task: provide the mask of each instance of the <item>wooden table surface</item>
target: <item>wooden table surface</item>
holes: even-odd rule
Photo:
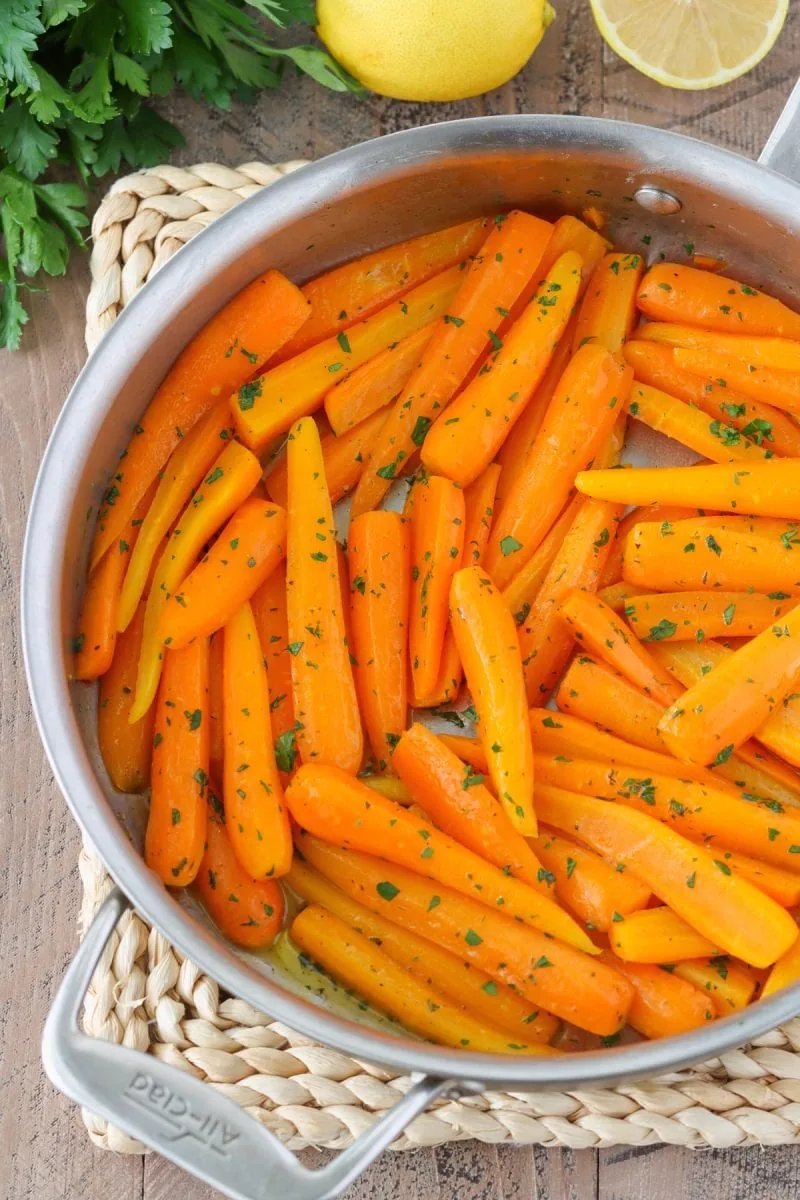
[[[54,990],[76,946],[78,833],[55,786],[34,728],[22,669],[17,609],[17,587],[26,507],[47,435],[83,359],[83,308],[88,286],[87,259],[77,258],[67,277],[31,300],[33,312],[21,352],[12,356],[0,351],[0,645],[0,779],[2,914],[0,925],[0,1011],[3,1023],[0,1075],[0,1195],[8,1200],[206,1200],[219,1194],[199,1184],[157,1156],[121,1157],[93,1149],[74,1106],[58,1095],[42,1074],[39,1053],[40,1030]],[[455,117],[514,112],[556,112],[628,119],[684,132],[756,156],[795,81],[800,60],[800,13],[796,4],[776,49],[760,67],[734,85],[697,95],[666,90],[640,76],[602,47],[585,0],[557,0],[558,18],[529,67],[507,86],[487,96],[458,104],[429,106],[336,96],[305,79],[289,79],[279,93],[264,95],[255,107],[236,107],[229,113],[204,111],[183,98],[162,105],[187,137],[177,162],[217,161],[231,164],[318,156],[386,132]],[[795,1147],[700,1153],[656,1146],[578,1152],[483,1145],[474,1142],[410,1154],[386,1155],[348,1193],[349,1198],[493,1200],[498,1197],[557,1200],[659,1200],[679,1196],[715,1200],[763,1197],[778,1200],[796,1196],[800,1187],[800,1156]]]

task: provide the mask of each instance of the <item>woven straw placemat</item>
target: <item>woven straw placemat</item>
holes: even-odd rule
[[[410,1086],[410,1078],[355,1060],[298,1035],[242,1001],[221,995],[218,986],[139,917],[128,911],[106,949],[86,1000],[84,1019],[87,1033],[153,1054],[221,1090],[294,1149],[346,1147]],[[441,1102],[411,1124],[393,1148],[408,1149],[473,1138],[492,1143],[522,1143],[585,1148],[665,1143],[695,1148],[800,1143],[800,1017],[746,1047],[690,1069],[627,1087],[560,1092],[501,1093]],[[233,169],[213,163],[186,168],[162,165],[116,182],[96,212],[92,226],[91,289],[87,304],[86,343],[91,351],[125,305],[170,256],[221,213],[304,163],[296,161],[273,166],[252,162]],[[112,885],[101,862],[86,848],[78,861],[83,888],[81,930],[88,925]],[[94,1144],[121,1153],[142,1153],[147,1148],[107,1122],[84,1111],[84,1120]]]

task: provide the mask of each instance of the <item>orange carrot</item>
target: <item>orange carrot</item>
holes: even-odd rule
[[[767,966],[785,951],[793,937],[789,915],[741,877],[719,871],[711,854],[653,818],[628,807],[578,795],[547,785],[536,785],[542,820],[574,835],[604,857],[625,865],[667,905],[716,945],[754,965]]]
[[[466,767],[452,751],[424,725],[416,723],[401,736],[394,756],[393,765],[409,792],[425,811],[430,821],[445,833],[498,867],[540,890],[547,889],[546,874],[527,842],[510,823],[501,804],[482,783],[483,776]]]
[[[349,532],[349,584],[355,681],[363,721],[375,761],[383,771],[390,761],[393,748],[406,725],[407,703],[410,555],[406,526],[398,513],[382,512],[365,513],[352,522]]]
[[[675,348],[672,352],[677,368],[686,370],[704,380],[721,382],[750,398],[786,411],[797,417],[800,413],[800,385],[797,375],[787,371],[780,371],[751,363],[727,354],[717,354],[706,351]]]
[[[602,601],[615,612],[619,614],[624,613],[630,602],[647,593],[647,589],[639,587],[624,580],[620,581],[600,589],[597,594]],[[618,534],[616,545],[620,539]]]
[[[515,490],[507,496],[496,517],[486,557],[487,570],[500,588],[505,588],[512,577],[531,557],[566,502],[577,471],[591,460],[607,439],[619,410],[626,400],[632,374],[600,346],[586,345],[571,360],[550,402],[544,421]]]
[[[430,471],[452,478],[464,486],[472,483],[489,464],[532,397],[564,332],[577,296],[582,260],[573,252],[568,252],[559,259],[543,281],[528,307],[502,342],[495,334],[494,353],[471,382],[450,405],[447,418],[437,422],[424,441],[421,458]]]
[[[559,604],[568,588],[577,587],[590,591],[595,590],[614,539],[619,510],[615,505],[593,501],[581,505],[536,597],[520,628],[520,643],[529,703],[537,703],[551,691],[567,661],[572,644],[571,636],[559,616]]]
[[[461,562],[464,540],[465,503],[463,490],[450,480],[431,475],[416,486],[411,514],[411,601],[408,636],[414,704],[421,703],[436,686],[442,655],[442,646],[448,619],[448,601],[451,581]]]
[[[624,553],[627,537],[635,526],[642,523],[659,524],[665,537],[674,521],[702,515],[699,510],[682,508],[668,504],[653,504],[632,509],[619,523],[617,535],[602,577],[603,587],[622,579]]]
[[[800,338],[800,316],[779,301],[737,281],[680,264],[667,262],[651,267],[645,276],[638,298],[639,309],[649,318],[658,321],[678,320],[694,326],[745,336],[778,336]]]
[[[336,845],[373,854],[435,880],[494,909],[500,905],[506,915],[593,955],[597,949],[576,923],[551,897],[499,869],[430,824],[360,783],[336,767],[303,764],[287,789],[286,800],[293,818],[303,829]]]
[[[761,992],[761,998],[765,998],[800,979],[800,933],[792,945],[778,961],[773,966]]]
[[[129,519],[171,454],[196,423],[222,397],[243,384],[255,374],[265,361],[301,327],[310,309],[297,287],[277,271],[269,270],[238,293],[201,330],[178,357],[139,421],[101,506],[91,557],[93,566],[120,535]]]
[[[491,339],[490,334],[497,325],[498,309],[509,310],[538,266],[551,231],[549,224],[523,212],[512,212],[492,229],[479,255],[464,273],[460,288],[436,328],[420,362],[392,409],[373,447],[369,463],[357,487],[353,503],[353,515],[376,508],[416,446],[420,448],[433,421],[440,416]]]
[[[480,567],[466,567],[454,576],[450,594],[451,620],[456,643],[479,719],[478,726],[494,787],[513,827],[523,834],[535,836],[536,820],[532,800],[533,779],[532,758],[524,680],[516,627],[502,597]]]
[[[624,961],[655,964],[676,962],[684,959],[706,957],[720,954],[719,949],[710,940],[699,933],[686,921],[666,905],[619,916],[610,928],[610,942],[613,952]]]
[[[136,793],[145,790],[149,784],[153,733],[153,710],[133,725],[128,719],[137,671],[144,619],[144,605],[140,603],[132,621],[124,632],[117,637],[113,660],[109,669],[100,679],[97,722],[99,747],[107,773],[115,789],[125,793]]]
[[[270,946],[281,930],[284,913],[284,901],[280,885],[276,881],[263,879],[254,880],[249,877],[235,855],[222,812],[222,802],[209,790],[206,844],[194,887],[205,907],[223,934],[233,942],[249,949],[261,949]]]
[[[752,364],[778,370],[800,372],[800,341],[793,341],[786,338],[768,336],[762,337],[729,333],[711,332],[688,325],[655,322],[644,325],[636,334],[643,339],[672,347],[707,351],[711,354],[721,354],[736,359],[742,359]]]
[[[469,896],[368,855],[336,848],[302,834],[298,842],[304,858],[348,895],[372,911],[462,957],[500,983],[512,988],[519,996],[572,1023],[606,1037],[618,1031],[624,1023],[632,989],[616,971],[573,948],[509,917],[506,909],[492,909]]]
[[[391,345],[367,361],[342,382],[334,385],[327,393],[324,400],[325,412],[335,436],[342,435],[393,401],[403,389],[413,370],[417,367],[422,353],[432,335],[435,326],[431,323],[398,342]]]
[[[551,235],[538,268],[537,278],[540,279],[546,275],[560,256],[571,251],[577,253],[582,259],[582,276],[580,296],[585,293],[595,269],[611,246],[605,238],[582,221],[566,213],[554,222]],[[535,279],[524,302],[528,303],[535,290]],[[519,313],[512,310],[512,318],[516,319]]]
[[[355,774],[362,762],[363,738],[352,668],[348,651],[331,501],[326,484],[319,434],[313,420],[303,419],[293,427],[288,446],[288,501],[287,606],[294,707],[298,729],[297,743],[302,761],[332,762]]]
[[[503,596],[518,626],[523,624],[546,578],[554,560],[561,548],[583,504],[583,497],[573,495],[535,552],[511,580],[503,591]]]
[[[739,461],[746,462],[774,457],[772,449],[765,449],[742,435],[736,427],[719,419],[709,420],[706,413],[666,393],[648,385],[634,382],[630,392],[627,410],[630,415],[649,427],[680,443],[713,462],[720,463]]]
[[[475,774],[488,774],[488,765],[481,738],[476,738],[448,734],[441,732],[438,735],[439,740],[463,762],[470,766]]]
[[[605,256],[593,271],[578,314],[578,319],[573,339],[573,352],[588,341],[598,343],[612,353],[618,354],[637,321],[636,298],[645,265],[640,255],[612,253]]]
[[[221,780],[224,761],[224,744],[225,738],[223,706],[224,702],[223,685],[223,630],[217,630],[210,639],[209,650],[209,700],[208,704],[210,773],[212,778]]]
[[[607,863],[595,853],[550,829],[544,829],[532,843],[533,848],[552,877],[557,898],[589,927],[605,932],[622,917],[646,907],[651,897],[650,889],[634,877]]]
[[[494,511],[495,494],[501,469],[499,464],[491,463],[465,491],[465,525],[463,565],[479,565],[488,543]]]
[[[488,222],[484,219],[476,219],[386,247],[329,271],[304,285],[301,291],[310,305],[310,316],[301,329],[271,359],[270,366],[285,361],[360,321],[397,299],[428,279],[477,253],[486,237]]]
[[[251,607],[246,601],[225,624],[223,639],[224,799],[227,828],[235,854],[252,879],[278,878],[288,871],[292,858],[292,837],[277,769],[270,727],[268,681],[257,630]]]
[[[350,430],[337,437],[329,430],[321,434],[321,441],[325,474],[332,505],[336,503],[356,487],[361,475],[372,444],[388,415],[388,407],[378,411]],[[270,497],[286,508],[288,493],[288,474],[285,454],[278,461],[266,477],[265,481]]]
[[[646,594],[628,597],[625,607],[625,617],[641,640],[702,642],[705,638],[728,637],[751,637],[778,621],[791,607],[792,601],[774,599],[757,593],[720,591],[688,591],[663,594]]]
[[[207,824],[206,798],[209,763],[209,723],[207,717],[209,666],[209,641],[203,637],[184,649],[167,653],[156,703],[151,776],[151,794],[145,842],[145,862],[167,886],[180,887],[188,885],[196,876],[203,856]]]
[[[755,974],[745,966],[731,962],[725,955],[684,961],[673,966],[674,974],[706,993],[717,1015],[724,1016],[744,1008],[750,1003],[756,993],[757,981]]]
[[[703,1026],[715,1016],[714,1012],[698,989],[672,973],[650,965],[625,963],[609,955],[605,961],[617,968],[633,987],[634,994],[627,1018],[628,1024],[647,1039],[676,1036]]]
[[[252,598],[251,605],[262,652],[267,668],[270,708],[270,720],[273,741],[282,756],[286,741],[291,741],[295,723],[292,688],[291,657],[287,649],[289,641],[287,611],[286,578],[286,567],[282,564],[271,573]]]
[[[402,299],[393,299],[387,306],[335,336],[328,337],[294,357],[282,362],[240,389],[231,397],[231,408],[239,435],[248,446],[260,452],[276,436],[289,430],[296,421],[318,409],[333,383],[346,378],[361,365],[392,344],[403,339],[429,323],[446,310],[463,277],[459,267],[454,266],[417,286]]]
[[[800,875],[752,857],[717,846],[717,851],[721,859],[737,874],[748,880],[784,908],[795,908],[800,902]]]
[[[257,484],[261,473],[260,465],[254,455],[236,442],[230,442],[180,517],[156,565],[147,599],[141,655],[131,720],[136,721],[147,711],[155,696],[162,665],[163,645],[159,632],[161,614],[171,595],[177,592],[207,542],[237,509]]]
[[[652,657],[627,625],[619,621],[613,612],[595,595],[577,588],[571,588],[564,594],[559,607],[561,617],[582,649],[616,669],[640,690],[664,705],[672,703],[682,694],[682,690],[671,675]]]

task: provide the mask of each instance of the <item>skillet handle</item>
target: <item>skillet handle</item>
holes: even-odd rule
[[[317,1171],[306,1170],[278,1139],[243,1110],[205,1083],[148,1055],[83,1034],[78,1023],[80,1007],[105,944],[129,902],[119,889],[115,889],[100,908],[60,987],[44,1027],[42,1048],[44,1067],[51,1081],[72,1099],[114,1123],[233,1200],[326,1200],[339,1194],[398,1136],[409,1122],[452,1085],[448,1080],[424,1077],[365,1134],[327,1166]]]
[[[759,158],[760,163],[796,182],[800,183],[800,81],[795,86],[765,145]]]

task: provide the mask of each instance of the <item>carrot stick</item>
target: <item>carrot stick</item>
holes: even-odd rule
[[[669,530],[673,521],[701,515],[696,509],[686,509],[667,504],[655,504],[632,509],[619,522],[616,538],[604,570],[601,583],[604,588],[622,579],[624,555],[627,538],[635,526],[643,522],[659,524],[663,530]]]
[[[543,278],[562,255],[570,251],[578,254],[582,260],[582,277],[579,296],[583,296],[587,289],[593,274],[603,257],[611,248],[610,242],[584,222],[569,214],[564,214],[553,223],[552,232],[539,265],[537,275],[539,279]],[[528,302],[535,291],[535,280],[523,305]],[[516,319],[520,313],[512,311],[512,319]]]
[[[461,562],[463,552],[465,508],[463,491],[451,481],[438,476],[431,476],[415,487],[410,530],[411,554],[411,601],[408,638],[414,703],[421,703],[436,686],[442,654],[442,646],[448,619],[448,601],[451,581]]]
[[[639,309],[651,320],[662,321],[676,320],[706,329],[734,333],[741,336],[765,336],[800,337],[800,316],[779,301],[737,281],[684,265],[666,262],[652,267],[645,276],[638,298]]]
[[[297,743],[302,761],[332,762],[354,773],[360,768],[363,750],[363,738],[353,673],[348,650],[331,502],[326,483],[319,434],[313,420],[303,419],[293,427],[288,446],[288,496],[287,607],[294,708],[298,729]]]
[[[497,982],[512,988],[519,996],[557,1016],[605,1037],[618,1031],[624,1023],[632,989],[618,973],[595,959],[510,918],[506,910],[494,909],[441,884],[435,884],[409,870],[365,854],[336,848],[302,834],[298,843],[304,859],[355,900],[376,913],[469,961]]]
[[[474,898],[493,909],[500,905],[506,915],[592,954],[597,950],[575,921],[549,896],[499,869],[439,830],[334,767],[303,764],[286,791],[287,804],[295,821],[310,833],[342,847],[379,855],[388,861],[406,867]]]
[[[223,691],[223,630],[217,630],[210,640],[209,649],[209,700],[208,704],[210,771],[212,779],[222,779],[225,737],[223,707],[224,700]]]
[[[683,959],[713,956],[721,952],[710,940],[699,933],[685,920],[666,905],[628,914],[620,914],[610,929],[610,942],[613,952],[624,961],[655,964],[664,963],[674,963]]]
[[[756,976],[742,964],[731,963],[725,955],[707,959],[703,958],[676,963],[673,968],[674,974],[706,993],[717,1014],[722,1017],[746,1007],[754,997],[757,985]]]
[[[623,351],[625,359],[633,366],[636,381],[653,386],[699,408],[713,418],[732,424],[745,436],[785,456],[800,457],[800,431],[788,414],[735,392],[726,384],[723,388],[717,380],[710,382],[676,366],[671,347],[639,339],[649,327],[644,325],[640,330],[636,340],[627,343]]]
[[[481,782],[483,777],[464,765],[452,751],[424,725],[416,723],[401,736],[394,756],[393,765],[409,792],[425,811],[430,821],[445,833],[496,866],[540,890],[547,890],[546,873],[523,836],[510,823],[501,804]]]
[[[618,412],[627,399],[632,373],[600,346],[585,345],[572,358],[551,400],[542,426],[514,491],[507,496],[496,517],[486,557],[486,568],[501,590],[533,554],[567,500],[577,471],[593,458],[608,438]]]
[[[595,589],[614,540],[619,511],[616,506],[600,501],[592,501],[581,505],[520,630],[520,644],[529,703],[537,703],[552,690],[568,659],[572,644],[571,636],[559,616],[559,605],[564,594],[572,586],[590,591]]]
[[[583,504],[583,497],[573,495],[533,555],[509,582],[503,591],[503,597],[518,626],[524,623],[537,596]]]
[[[292,940],[334,979],[413,1032],[429,1040],[453,1047],[498,1054],[554,1055],[560,1052],[542,1044],[510,1041],[508,1034],[485,1025],[452,1002],[444,993],[409,974],[371,940],[322,907],[312,904],[295,917],[290,930]]]
[[[761,992],[762,999],[772,995],[783,988],[796,982],[800,977],[800,936],[798,936],[792,945],[778,961],[773,966]]]
[[[640,255],[612,253],[605,256],[594,270],[580,308],[572,345],[574,351],[587,342],[597,343],[613,353],[618,355],[637,321],[636,298],[645,265]]]
[[[619,621],[613,612],[597,596],[577,588],[572,588],[565,593],[559,605],[560,615],[581,648],[618,671],[636,687],[665,706],[678,699],[683,691],[671,675],[651,655],[625,623]]]
[[[677,368],[688,371],[707,381],[721,382],[750,398],[786,411],[797,417],[800,413],[800,386],[797,375],[787,371],[778,371],[742,360],[727,354],[677,348],[672,351]]]
[[[262,652],[267,668],[269,693],[270,720],[273,743],[280,748],[286,743],[287,731],[294,731],[295,721],[292,688],[291,657],[287,648],[289,643],[287,609],[286,578],[285,566],[281,564],[267,578],[251,599],[251,605]]]
[[[795,908],[800,902],[800,875],[752,857],[717,846],[716,849],[722,859],[731,869],[735,873],[750,881],[764,893],[784,908]]]
[[[768,336],[760,337],[729,333],[711,332],[688,325],[655,322],[644,325],[637,333],[637,337],[671,347],[706,351],[712,354],[721,354],[773,369],[794,372],[800,371],[800,341],[793,341],[786,338]]]
[[[605,932],[621,917],[646,907],[651,897],[650,889],[629,874],[619,871],[593,852],[550,829],[544,829],[532,843],[533,849],[553,877],[556,896],[569,910],[574,912],[588,927]]]
[[[662,391],[645,384],[633,382],[627,407],[628,414],[649,427],[681,443],[707,459],[717,463],[740,461],[745,462],[773,457],[774,451],[763,448],[743,436],[735,426],[719,419],[709,420],[707,414]]]
[[[270,356],[302,326],[310,309],[298,288],[276,270],[269,270],[238,293],[201,330],[178,357],[139,421],[100,509],[90,560],[95,566],[112,543],[120,536],[127,522],[170,455],[197,422],[218,400],[249,380]]]
[[[411,810],[414,806],[412,802],[412,797],[402,780],[393,775],[361,775],[360,777],[365,785],[388,799],[403,805]]]
[[[204,851],[207,824],[206,799],[209,763],[209,723],[207,718],[209,663],[208,639],[198,639],[184,650],[170,652],[166,657],[156,704],[151,775],[151,796],[145,840],[145,862],[168,887],[183,887],[191,883],[197,874]]]
[[[418,366],[392,409],[372,449],[369,464],[358,485],[353,502],[353,516],[377,507],[414,449],[421,446],[430,427],[448,405],[471,368],[490,343],[500,309],[509,310],[538,266],[552,227],[529,214],[514,211],[493,228],[480,253],[465,272],[459,289],[439,322]]]
[[[210,472],[180,516],[169,540],[157,562],[147,597],[144,629],[135,698],[130,719],[135,722],[147,711],[155,696],[162,665],[163,645],[159,632],[161,614],[170,596],[177,592],[209,539],[231,516],[252,491],[260,478],[261,467],[254,455],[235,441],[227,444]]]
[[[773,599],[766,595],[747,592],[713,591],[688,591],[663,594],[645,594],[627,598],[625,606],[625,617],[641,640],[703,642],[706,638],[727,637],[751,637],[778,621],[791,607],[791,601]]]
[[[292,838],[274,753],[269,716],[269,694],[267,676],[257,630],[250,606],[246,601],[225,624],[223,637],[224,799],[227,828],[235,854],[252,879],[279,878],[289,870],[292,858]]]
[[[301,291],[310,305],[310,315],[301,330],[272,357],[270,366],[276,365],[345,330],[397,299],[433,276],[468,259],[478,252],[487,235],[488,223],[487,219],[477,219],[392,245],[333,269],[305,284]]]
[[[389,764],[393,748],[406,725],[407,703],[410,554],[406,526],[398,513],[381,511],[364,514],[352,522],[349,531],[349,585],[355,682],[363,721],[375,761],[383,771]]]
[[[493,515],[496,490],[501,470],[499,464],[491,463],[471,485],[465,489],[465,525],[463,565],[479,565],[482,559],[489,539]]]
[[[625,963],[609,955],[605,961],[617,968],[633,987],[634,995],[627,1017],[627,1023],[643,1036],[650,1039],[675,1036],[703,1026],[715,1016],[704,996],[698,989],[672,973],[650,965]]]
[[[624,580],[620,581],[600,589],[597,594],[602,601],[617,614],[623,614],[625,610],[633,600],[647,594],[647,590]],[[615,545],[619,544],[619,533]]]
[[[321,439],[325,476],[333,505],[355,488],[363,472],[370,448],[388,415],[388,407],[378,411],[350,430],[337,437],[330,430],[321,434]],[[279,460],[266,477],[265,481],[270,497],[277,503],[286,508],[288,495],[288,474],[285,454]]]
[[[113,660],[109,669],[101,678],[99,688],[97,726],[99,747],[107,773],[115,789],[125,793],[136,793],[145,790],[149,784],[153,733],[153,710],[133,725],[128,720],[137,671],[144,619],[144,605],[140,603],[132,621],[124,632],[117,637]]]
[[[488,775],[488,763],[481,739],[476,737],[467,737],[447,734],[440,731],[437,736],[444,746],[453,752],[463,762],[472,767],[474,773]]]
[[[581,471],[575,479],[576,487],[584,494],[621,503],[638,505],[656,502],[668,502],[688,507],[697,507],[724,512],[736,511],[792,519],[800,518],[800,497],[796,485],[798,467],[796,459],[775,459],[768,461],[751,463],[746,466],[714,464],[685,467]]]
[[[494,787],[513,827],[523,834],[535,836],[536,821],[532,800],[533,778],[532,757],[524,679],[516,627],[502,597],[480,567],[466,567],[454,576],[450,592],[451,620],[456,643],[479,719],[478,726]]]
[[[335,435],[342,435],[394,400],[403,389],[413,370],[417,367],[421,356],[434,331],[434,324],[430,323],[383,350],[354,371],[349,377],[334,385],[327,393],[324,400],[325,413]]]
[[[206,845],[194,886],[203,904],[223,934],[236,944],[252,949],[266,948],[273,943],[283,925],[284,901],[280,885],[274,880],[250,878],[235,855],[222,812],[222,803],[209,791]]]
[[[537,785],[537,803],[541,802],[541,819],[575,836],[605,858],[621,863],[647,885],[660,899],[716,945],[756,966],[768,966],[784,952],[793,937],[789,915],[741,877],[720,871],[710,853],[648,815],[622,805],[578,795],[547,785]]]
[[[508,987],[494,983],[489,975],[455,954],[371,911],[351,898],[320,874],[301,862],[295,861],[286,881],[292,890],[305,899],[324,908],[379,945],[382,951],[418,981],[428,984],[442,993],[463,1012],[478,1020],[528,1042],[547,1043],[558,1030],[558,1022],[550,1014],[536,1010]]]
[[[361,365],[392,344],[401,340],[432,321],[446,310],[463,278],[463,274],[457,265],[420,284],[401,299],[393,299],[387,306],[335,336],[328,337],[294,357],[282,362],[240,389],[231,399],[231,408],[239,435],[248,446],[259,451],[278,435],[287,431],[299,419],[312,413],[319,407],[333,383],[345,379]]]
[[[425,439],[421,459],[430,471],[452,478],[465,487],[473,482],[489,464],[532,397],[564,332],[577,296],[582,260],[573,252],[568,252],[559,259],[541,283],[529,306],[512,327],[503,342],[497,337],[495,352],[470,383],[451,404],[446,419],[438,422]]]

